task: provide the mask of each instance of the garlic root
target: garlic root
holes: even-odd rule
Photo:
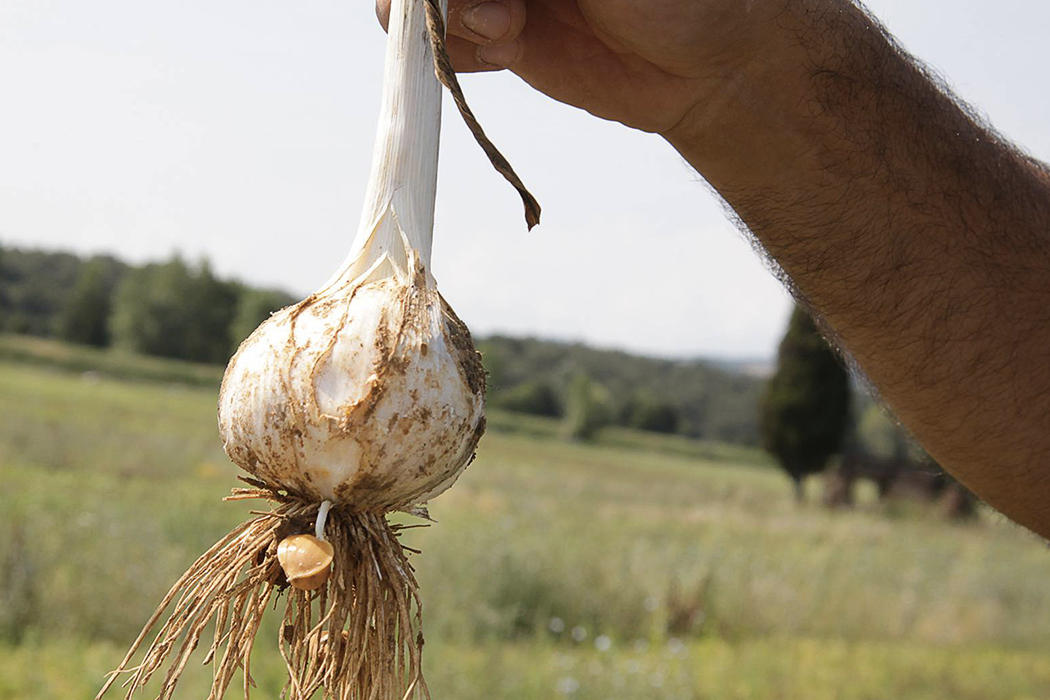
[[[422,641],[420,602],[414,572],[399,541],[400,526],[390,524],[382,514],[355,514],[336,507],[329,517],[326,533],[333,555],[330,578],[313,591],[288,588],[279,643],[290,677],[283,696],[289,700],[310,700],[322,688],[324,698],[355,700],[415,697],[430,700],[421,667]],[[112,672],[96,698],[100,698],[119,680],[123,680],[127,699],[144,688],[167,660],[171,660],[156,697],[169,699],[192,652],[199,646],[209,622],[214,622],[214,636],[203,663],[213,665],[213,680],[209,698],[222,698],[238,670],[244,673],[246,687],[252,682],[248,662],[263,615],[282,586],[283,574],[276,552],[288,529],[308,527],[318,507],[269,489],[250,479],[253,488],[236,490],[231,499],[263,498],[277,503],[273,510],[242,524],[193,563],[165,597],[116,670]],[[145,644],[146,637],[170,607],[170,613],[150,644]],[[145,651],[140,662],[131,663],[141,648]]]

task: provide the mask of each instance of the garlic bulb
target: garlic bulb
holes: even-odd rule
[[[449,488],[471,459],[483,429],[485,375],[467,329],[438,292],[430,270],[442,88],[436,79],[421,1],[396,2],[390,22],[382,105],[372,170],[361,223],[349,255],[337,274],[312,296],[273,315],[244,342],[228,366],[219,398],[219,426],[225,449],[234,463],[259,478],[308,500],[327,499],[356,511],[384,511],[414,506]]]

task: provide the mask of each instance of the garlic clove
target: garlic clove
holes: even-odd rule
[[[328,578],[335,551],[330,543],[309,534],[300,534],[287,537],[279,543],[277,554],[277,558],[290,584],[297,589],[307,591],[316,590],[325,584]]]

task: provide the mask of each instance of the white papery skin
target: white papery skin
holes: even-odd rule
[[[465,326],[440,296],[429,270],[436,181],[441,89],[435,77],[420,0],[396,0],[391,13],[383,103],[373,165],[361,226],[345,264],[325,286],[302,302],[272,315],[243,343],[226,370],[219,400],[219,425],[226,452],[235,463],[257,477],[309,500],[327,499],[359,511],[403,509],[423,502],[448,488],[471,460],[484,427],[484,372]]]

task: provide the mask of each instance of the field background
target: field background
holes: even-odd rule
[[[986,511],[975,524],[948,524],[916,505],[879,506],[868,492],[856,510],[834,513],[792,503],[790,482],[756,450],[608,428],[593,446],[562,441],[555,421],[494,412],[477,460],[454,489],[430,504],[438,525],[411,533],[424,597],[428,680],[435,700],[631,699],[896,700],[1015,700],[1050,697],[1050,559],[1044,543]],[[50,342],[4,339],[0,349],[0,700],[90,699],[167,588],[193,559],[244,517],[249,505],[220,503],[237,474],[222,452],[215,432],[215,368],[78,349]],[[254,698],[276,698],[284,681],[272,619],[253,654]],[[192,664],[175,697],[204,698],[211,670]]]

